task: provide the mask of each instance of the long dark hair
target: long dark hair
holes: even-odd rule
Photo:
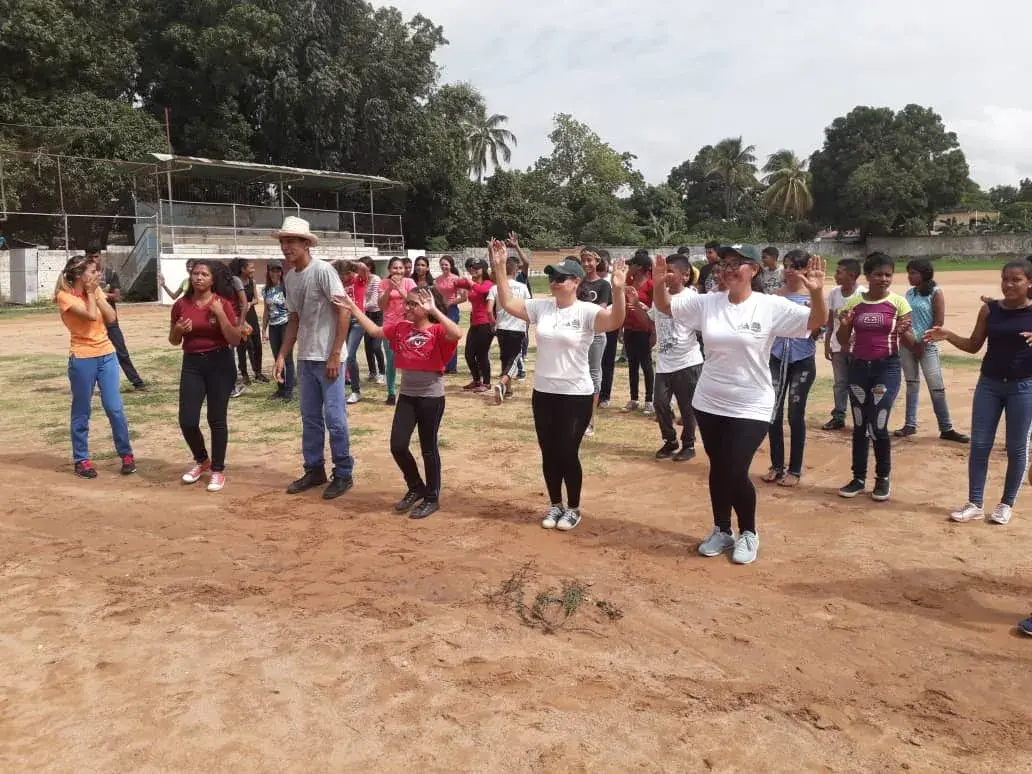
[[[193,269],[203,265],[208,268],[213,279],[211,291],[215,294],[230,301],[236,301],[237,297],[232,281],[234,275],[229,268],[220,262],[202,258],[194,261]],[[194,288],[191,279],[184,294],[185,297],[192,298],[194,294]]]
[[[454,258],[450,254],[445,254],[440,257],[439,261],[447,261],[449,268],[447,273],[457,276],[461,276],[461,275],[456,266]]]
[[[427,287],[432,286],[434,277],[431,272],[429,259],[424,255],[422,256],[418,256],[413,262],[412,279],[418,284],[420,280],[416,270],[416,267],[422,262],[426,268],[424,281],[425,281]]]
[[[279,282],[276,284],[273,283],[271,271],[273,271],[272,267],[267,265],[265,277],[265,281],[264,288],[283,286],[283,281],[284,271],[281,265],[278,269],[280,273]]]
[[[931,262],[926,259],[914,259],[907,263],[906,268],[908,272],[915,271],[919,273],[922,279],[921,283],[915,287],[915,292],[922,296],[928,296],[932,295],[937,284],[934,280],[934,268]]]

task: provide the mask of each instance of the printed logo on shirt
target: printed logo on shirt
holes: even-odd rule
[[[886,313],[875,311],[862,311],[856,318],[855,325],[865,329],[879,329],[887,327],[891,324],[891,319]]]
[[[419,330],[413,329],[402,342],[402,349],[405,355],[411,357],[425,360],[430,358],[431,352],[427,350],[427,345],[431,343],[434,338],[427,333]]]
[[[750,333],[755,335],[762,333],[762,327],[759,322],[744,322],[739,325],[737,329],[740,333]]]
[[[582,321],[578,318],[568,318],[570,319],[557,318],[555,327],[558,329],[566,329],[578,331],[582,329]]]

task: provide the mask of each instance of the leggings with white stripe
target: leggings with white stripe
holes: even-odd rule
[[[390,449],[396,463],[402,472],[409,491],[421,494],[426,500],[439,501],[441,485],[441,461],[438,444],[438,433],[445,406],[445,397],[417,397],[401,394],[397,399],[390,439]],[[417,428],[422,457],[424,462],[425,480],[421,477],[417,463],[409,448],[412,435]]]

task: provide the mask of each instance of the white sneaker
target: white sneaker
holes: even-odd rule
[[[962,509],[952,512],[950,515],[951,520],[958,523],[965,523],[970,521],[983,519],[985,515],[983,508],[972,503],[968,502]]]
[[[503,403],[506,393],[505,386],[501,383],[493,385],[493,396],[495,405],[500,405]]]
[[[644,405],[643,411],[643,415],[647,417],[655,416],[655,410],[653,402],[647,401]]]
[[[561,531],[569,531],[575,528],[581,522],[581,517],[579,509],[569,509],[568,507],[558,521],[556,528]]]
[[[625,405],[622,411],[626,413],[632,412],[637,410],[638,406],[638,402],[631,400]]]
[[[546,529],[555,529],[561,517],[564,515],[565,509],[562,505],[553,505],[550,508],[545,517],[541,522],[541,526]]]
[[[377,374],[375,380],[376,384],[381,385],[386,385],[386,380],[385,375],[381,374]]]
[[[210,472],[210,463],[206,462],[207,463],[197,464],[182,476],[182,481],[187,484],[193,484],[200,480],[202,476]]]
[[[746,531],[740,534],[735,542],[732,557],[732,562],[739,564],[749,564],[755,561],[757,556],[759,542],[757,533]]]
[[[731,549],[735,546],[735,540],[733,535],[721,531],[718,527],[714,527],[713,531],[708,538],[699,545],[698,549],[698,553],[707,557],[715,557],[720,555]]]
[[[347,405],[352,405],[357,403],[361,401],[361,394],[356,392],[352,392],[348,397],[346,401]]]
[[[209,492],[217,492],[223,489],[225,482],[225,475],[221,472],[212,472],[210,480],[206,490]]]
[[[594,436],[594,431],[593,424],[589,424],[584,433],[584,437],[589,438]]]
[[[1000,525],[1004,525],[1008,524],[1012,516],[1012,507],[1002,503],[999,503],[993,510],[989,518],[992,523]]]
[[[606,409],[610,408],[610,401],[602,401],[598,404],[598,408],[602,409]]]

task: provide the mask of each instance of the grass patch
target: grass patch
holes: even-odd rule
[[[982,357],[970,357],[948,354],[939,353],[940,363],[943,367],[954,368],[971,371],[981,369]]]
[[[528,562],[520,567],[494,591],[485,596],[488,603],[514,612],[524,625],[546,634],[554,634],[563,627],[582,610],[590,599],[590,584],[576,579],[564,579],[558,587],[553,586],[540,589],[528,604],[530,593],[528,587],[536,577],[536,568],[533,562]],[[601,616],[597,619],[612,622],[623,618],[623,611],[608,601],[596,600],[594,609]]]

